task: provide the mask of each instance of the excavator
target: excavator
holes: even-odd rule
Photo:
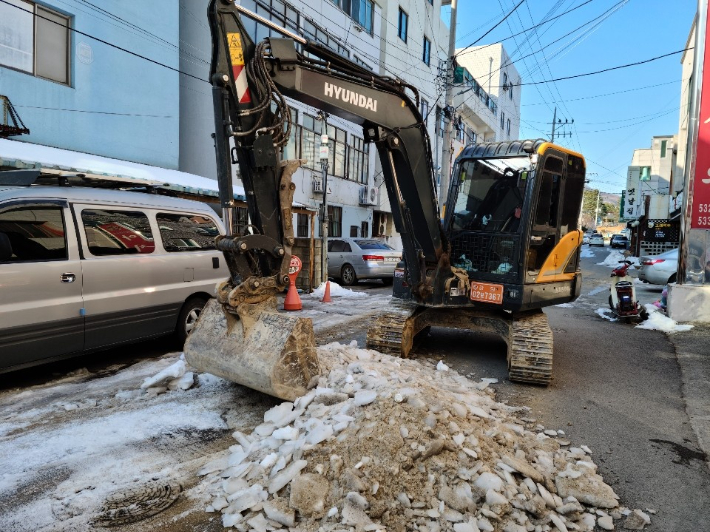
[[[285,400],[293,400],[316,383],[320,372],[311,320],[277,311],[276,296],[286,289],[294,237],[292,207],[295,185],[291,178],[304,160],[281,160],[293,125],[286,96],[362,126],[365,141],[376,145],[394,223],[402,239],[403,257],[395,272],[393,303],[376,318],[367,335],[367,348],[407,358],[417,337],[433,326],[494,333],[505,339],[510,380],[547,385],[552,377],[553,337],[542,307],[574,301],[580,294],[582,280],[579,263],[582,234],[578,227],[585,173],[585,159],[579,154],[540,139],[478,144],[463,149],[454,164],[443,220],[438,206],[429,136],[419,106],[418,89],[399,79],[378,75],[323,46],[307,40],[229,0],[209,0],[208,17],[212,38],[211,82],[213,94],[218,185],[227,234],[217,238],[216,247],[223,252],[231,277],[217,287],[216,298],[207,304],[185,345],[186,360],[194,367]],[[250,227],[242,234],[233,234],[232,171],[237,165],[247,198]],[[282,36],[253,43],[240,17],[254,19]]]

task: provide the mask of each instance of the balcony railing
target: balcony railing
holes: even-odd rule
[[[2,117],[2,122],[0,122],[0,138],[6,138],[23,134],[29,134],[30,132],[28,128],[26,128],[13,106],[8,97],[0,94],[0,113]]]

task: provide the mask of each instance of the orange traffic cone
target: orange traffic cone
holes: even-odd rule
[[[292,280],[289,286],[288,292],[284,302],[284,310],[293,311],[302,310],[302,302],[300,298],[294,282]]]
[[[327,280],[325,289],[323,299],[320,301],[324,303],[328,303],[332,302],[330,294],[330,282],[328,281]]]

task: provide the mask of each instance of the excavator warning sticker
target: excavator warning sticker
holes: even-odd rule
[[[251,103],[250,95],[246,75],[242,43],[240,33],[227,33],[228,46],[237,95],[239,103]]]
[[[497,304],[502,304],[503,300],[503,285],[484,283],[471,283],[470,299],[474,301],[478,301]]]

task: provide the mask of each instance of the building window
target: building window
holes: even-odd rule
[[[308,227],[308,215],[299,213],[297,215],[297,237],[308,237],[309,232]]]
[[[509,86],[509,97],[512,101],[513,97],[513,84],[511,79],[511,82]]]
[[[320,169],[320,161],[318,157],[319,149],[321,141],[322,122],[318,120],[313,116],[303,113],[303,124],[301,130],[301,158],[308,160],[303,166],[313,169]]]
[[[342,207],[333,207],[335,206],[327,206],[329,222],[328,220],[328,237],[342,237]],[[319,233],[322,238],[322,223],[319,223]],[[322,203],[321,205],[321,213],[322,211]]]
[[[438,134],[442,139],[444,136],[444,132],[446,127],[445,122],[445,117],[444,113],[443,108],[437,106],[436,115],[436,128],[435,133]]]
[[[84,209],[81,214],[89,251],[92,255],[97,256],[140,254],[150,254],[156,249],[148,217],[141,211],[126,211],[99,209]]]
[[[329,124],[327,129],[329,140],[329,156],[328,161],[330,174],[342,178],[346,178],[346,131]]]
[[[500,122],[501,129],[503,129],[505,126],[505,113],[501,111],[501,115]]]
[[[507,120],[506,126],[506,130],[508,137],[510,134],[511,126],[511,122],[509,118]]]
[[[332,0],[333,3],[338,6],[344,11],[356,22],[371,34],[373,31],[372,25],[374,8],[374,4],[372,0]]]
[[[420,111],[425,125],[428,125],[428,121],[429,107],[428,101],[422,98],[420,101],[420,107],[421,107]]]
[[[427,0],[429,4],[433,6],[433,0]]]
[[[503,73],[503,87],[506,87],[508,82],[508,77],[507,73]]]
[[[42,78],[69,85],[70,62],[69,58],[70,40],[70,18],[30,2],[22,0],[7,0],[0,4],[0,64],[12,68],[26,72]]]
[[[351,134],[349,138],[348,149],[348,160],[347,179],[353,180],[363,184],[367,184],[369,171],[369,145],[362,139]]]
[[[350,237],[353,238],[357,238],[358,236],[358,226],[354,225],[356,226],[350,226]]]
[[[662,140],[661,143],[661,158],[665,158],[666,156],[667,144],[667,140]]]
[[[426,37],[424,37],[423,40],[423,55],[422,59],[425,64],[429,66],[430,64],[430,60],[431,44],[430,40]]]
[[[359,235],[363,238],[369,238],[369,224],[367,221],[363,221],[362,223],[361,221],[361,235]]]
[[[408,16],[400,7],[399,10],[399,16],[398,35],[405,43],[407,42]]]
[[[156,217],[165,251],[173,252],[195,251],[209,249],[215,249],[215,238],[220,234],[219,229],[214,221],[207,216],[183,213],[158,213]]]

